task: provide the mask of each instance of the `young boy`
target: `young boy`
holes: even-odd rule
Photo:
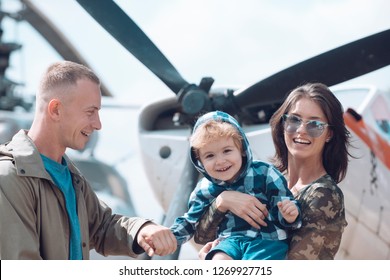
[[[248,141],[243,131],[235,119],[226,113],[218,111],[205,114],[197,120],[190,141],[190,154],[193,164],[204,177],[199,181],[189,200],[189,211],[182,216],[176,219],[171,229],[180,245],[189,240],[195,232],[195,226],[205,210],[220,193],[230,190],[239,191],[255,196],[263,204],[267,206],[268,214],[265,218],[267,226],[263,226],[259,229],[254,228],[242,219],[229,212],[219,227],[218,231],[219,243],[207,254],[206,259],[243,259],[248,260],[271,259],[285,259],[288,248],[287,240],[288,236],[286,229],[294,229],[300,227],[301,222],[298,208],[296,203],[293,199],[292,193],[288,190],[286,181],[282,174],[270,165],[264,162],[253,160]]]

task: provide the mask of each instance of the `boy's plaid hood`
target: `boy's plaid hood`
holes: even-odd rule
[[[202,124],[210,120],[216,120],[226,122],[232,124],[239,132],[242,136],[242,147],[244,152],[246,156],[243,159],[243,168],[241,169],[241,173],[235,180],[235,182],[246,176],[247,173],[252,161],[252,152],[250,149],[248,140],[244,132],[241,127],[238,123],[236,119],[224,112],[220,111],[214,111],[205,114],[198,119],[193,129],[194,133],[198,127]],[[219,185],[225,185],[225,181],[216,180],[208,175],[200,161],[196,157],[193,151],[192,147],[190,147],[190,157],[192,162],[197,170],[205,177],[212,182]]]

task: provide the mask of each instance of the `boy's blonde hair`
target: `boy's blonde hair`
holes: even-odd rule
[[[197,158],[199,158],[199,149],[203,148],[206,145],[223,137],[232,137],[235,145],[242,153],[242,142],[243,138],[239,131],[231,124],[227,122],[215,120],[211,120],[199,125],[199,126],[190,137],[190,144]]]

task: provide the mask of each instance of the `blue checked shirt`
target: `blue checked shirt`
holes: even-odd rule
[[[263,227],[259,230],[250,226],[247,222],[230,212],[225,215],[225,218],[219,226],[218,235],[221,238],[232,236],[240,236],[253,237],[271,240],[284,240],[288,238],[288,229],[295,229],[300,227],[301,223],[300,214],[294,223],[288,223],[284,220],[277,207],[277,202],[286,199],[294,200],[293,196],[287,186],[287,183],[283,175],[274,167],[266,162],[252,160],[252,153],[249,147],[249,143],[243,131],[235,119],[229,115],[219,111],[207,113],[199,119],[195,125],[194,130],[201,124],[211,119],[232,123],[243,136],[243,148],[246,155],[243,169],[241,173],[233,183],[229,184],[225,182],[216,180],[208,175],[201,164],[190,149],[191,160],[198,171],[204,175],[190,196],[189,203],[189,210],[182,216],[177,218],[171,228],[172,231],[180,245],[191,239],[195,232],[195,228],[197,223],[205,211],[218,195],[226,190],[230,190],[237,191],[255,196],[262,203],[266,205],[269,213],[265,220],[267,226]]]

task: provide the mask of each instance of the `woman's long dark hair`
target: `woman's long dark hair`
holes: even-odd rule
[[[333,133],[330,141],[326,143],[323,152],[322,159],[325,170],[333,179],[337,184],[345,178],[347,170],[350,153],[348,151],[350,144],[350,134],[345,125],[343,115],[344,111],[342,106],[339,101],[326,85],[319,83],[309,83],[293,89],[278,110],[273,115],[270,120],[273,140],[275,148],[275,155],[271,160],[274,165],[282,172],[286,171],[288,166],[288,152],[284,137],[284,130],[282,122],[282,116],[290,111],[290,110],[301,98],[307,98],[318,104],[323,111],[330,125],[327,129],[331,129]]]

